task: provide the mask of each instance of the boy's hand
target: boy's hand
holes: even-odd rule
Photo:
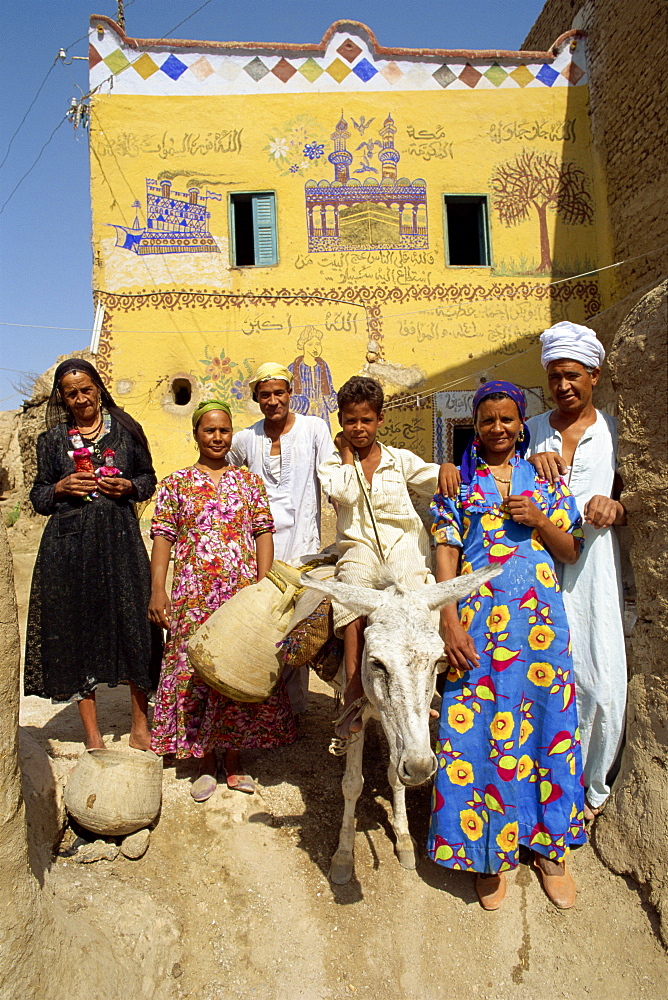
[[[459,471],[455,465],[451,463],[445,463],[440,466],[438,482],[438,493],[453,499],[457,497],[461,483],[461,477]]]
[[[341,456],[342,462],[344,464],[353,464],[354,460],[354,451],[348,439],[343,434],[343,432],[339,431],[334,439],[334,444]]]

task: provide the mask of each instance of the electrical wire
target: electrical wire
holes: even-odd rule
[[[45,142],[31,165],[25,172],[16,184],[0,208],[0,216],[4,210],[11,200],[23,182],[36,166],[43,153],[54,137],[57,132],[67,119],[63,117],[53,130],[49,137]]]
[[[206,7],[213,1],[211,0],[205,0],[202,4],[157,39],[151,40],[153,45],[155,46],[163,42],[169,41],[169,36],[180,27],[189,20]],[[84,99],[91,96],[107,83],[114,78],[116,74],[112,73],[102,81],[91,91],[84,95]],[[140,59],[142,55],[138,55],[137,58],[129,62],[130,66]]]
[[[37,90],[33,98],[10,139],[2,161],[0,163],[0,170],[2,169],[8,157],[15,139],[38,98],[43,88],[59,57],[57,56],[52,63]]]

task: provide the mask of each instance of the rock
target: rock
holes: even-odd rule
[[[133,860],[141,858],[148,848],[150,839],[150,829],[144,828],[124,838],[120,846],[120,852],[127,858]]]
[[[92,843],[80,848],[74,858],[77,863],[91,863],[102,860],[113,861],[118,857],[119,849],[117,845],[113,843],[109,843],[102,840],[97,840]]]
[[[659,911],[663,941],[668,945],[668,770],[665,763],[668,756],[668,668],[665,655],[668,644],[668,601],[665,582],[668,575],[668,545],[665,528],[668,512],[668,405],[666,399],[666,313],[668,306],[668,282],[664,281],[647,293],[629,313],[617,332],[610,360],[613,384],[619,395],[620,440],[619,459],[624,488],[622,499],[628,513],[632,559],[637,591],[637,617],[629,643],[629,681],[626,740],[621,769],[609,801],[595,828],[595,845],[605,863],[618,873],[628,873],[648,888],[650,901]]]
[[[30,864],[35,875],[39,878],[50,863],[53,851],[60,842],[66,823],[66,817],[63,799],[63,788],[55,773],[51,759],[34,737],[23,728],[19,726],[19,753],[23,798],[25,803]]]

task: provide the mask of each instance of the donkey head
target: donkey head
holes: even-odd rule
[[[432,613],[446,604],[456,601],[478,589],[483,583],[501,572],[501,567],[491,566],[442,583],[427,585],[418,591],[407,590],[395,582],[389,582],[381,589],[371,589],[346,584],[336,580],[316,580],[306,575],[302,576],[302,584],[329,595],[334,600],[367,619],[362,667],[362,681],[367,698],[378,712],[388,741],[391,761],[404,785],[418,785],[432,777],[436,767],[436,759],[431,749],[429,729],[429,708],[434,692],[437,669],[445,664],[443,643]]]

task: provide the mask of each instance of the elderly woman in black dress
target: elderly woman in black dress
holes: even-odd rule
[[[37,441],[37,475],[29,497],[36,511],[48,517],[34,569],[28,617],[25,675],[25,694],[48,697],[57,702],[77,701],[85,733],[85,749],[105,748],[98,725],[95,696],[98,684],[129,683],[132,711],[130,746],[142,750],[151,748],[147,719],[148,692],[155,686],[161,658],[162,633],[145,618],[150,594],[150,567],[135,515],[135,502],[149,500],[157,486],[148,444],[141,426],[115,404],[94,366],[76,357],[58,365],[47,409],[47,430]]]

